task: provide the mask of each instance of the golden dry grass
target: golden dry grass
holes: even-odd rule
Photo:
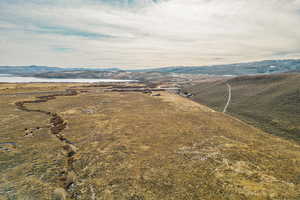
[[[121,199],[133,200],[180,199],[300,199],[300,146],[293,142],[269,135],[236,119],[172,94],[162,92],[160,97],[153,97],[147,94],[135,93],[101,92],[98,88],[95,92],[83,93],[76,96],[58,97],[54,100],[38,104],[26,104],[28,108],[45,110],[58,113],[69,123],[62,133],[78,148],[74,160],[74,182],[67,191],[68,199]],[[1,96],[1,125],[0,142],[17,142],[16,148],[8,147],[10,151],[0,150],[0,169],[2,175],[0,179],[0,199],[51,199],[61,190],[59,184],[60,173],[66,165],[65,154],[62,143],[49,133],[49,122],[47,116],[39,113],[25,112],[16,109],[14,102],[26,99],[33,99],[32,95],[20,95],[16,96]],[[27,88],[22,87],[22,92],[38,90],[63,90],[69,86],[57,84],[52,85],[44,84],[38,87],[33,84]],[[33,130],[32,136],[24,137],[25,128]],[[13,88],[8,92],[13,93],[21,90]],[[36,131],[35,127],[42,127]]]

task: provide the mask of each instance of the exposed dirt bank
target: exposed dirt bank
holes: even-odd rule
[[[77,149],[72,142],[67,139],[62,132],[67,126],[67,122],[59,115],[56,113],[45,110],[35,109],[31,109],[25,106],[27,104],[42,103],[52,100],[56,99],[56,97],[61,96],[74,96],[79,93],[75,90],[71,89],[67,89],[64,93],[62,93],[36,97],[37,99],[29,101],[20,101],[15,103],[18,109],[27,112],[36,112],[44,114],[50,116],[50,133],[54,135],[63,145],[63,150],[65,154],[66,160],[65,169],[58,173],[59,181],[58,179],[59,185],[56,190],[64,191],[68,191],[69,187],[73,184],[76,178],[75,171],[74,173],[73,167],[74,157],[77,153]],[[68,195],[72,198],[72,193]]]

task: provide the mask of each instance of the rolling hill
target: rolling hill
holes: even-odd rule
[[[184,90],[193,94],[192,99],[198,102],[200,102],[218,111],[222,111],[227,101],[228,93],[227,83],[231,85],[232,91],[232,98],[227,111],[230,114],[251,124],[264,130],[269,133],[300,141],[300,87],[300,73],[288,73],[286,74],[267,75],[245,76],[236,77],[228,80],[223,80],[186,85]]]

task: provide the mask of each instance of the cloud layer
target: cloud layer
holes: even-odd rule
[[[128,0],[73,0],[71,4],[66,0],[0,0],[0,65],[24,65],[33,64],[55,66],[88,66],[138,68],[164,66],[201,65],[281,58],[300,58],[300,0],[270,0],[266,1],[256,0]]]

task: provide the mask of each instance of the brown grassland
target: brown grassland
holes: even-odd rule
[[[102,87],[84,87],[88,85],[72,84],[0,84],[0,124],[0,199],[45,200],[50,199],[117,200],[143,200],[234,199],[300,199],[300,145],[294,142],[270,135],[239,120],[179,96],[165,92],[160,92],[161,96],[154,96],[137,92],[105,92]],[[16,106],[16,102],[33,101],[39,96],[48,95],[33,92],[64,91],[69,88],[77,91],[77,95],[59,96],[47,101],[38,103],[23,103],[28,111],[21,110]],[[58,132],[52,131],[59,126],[63,127]],[[54,120],[55,116],[61,117],[62,121]],[[48,115],[37,111],[48,111]]]

